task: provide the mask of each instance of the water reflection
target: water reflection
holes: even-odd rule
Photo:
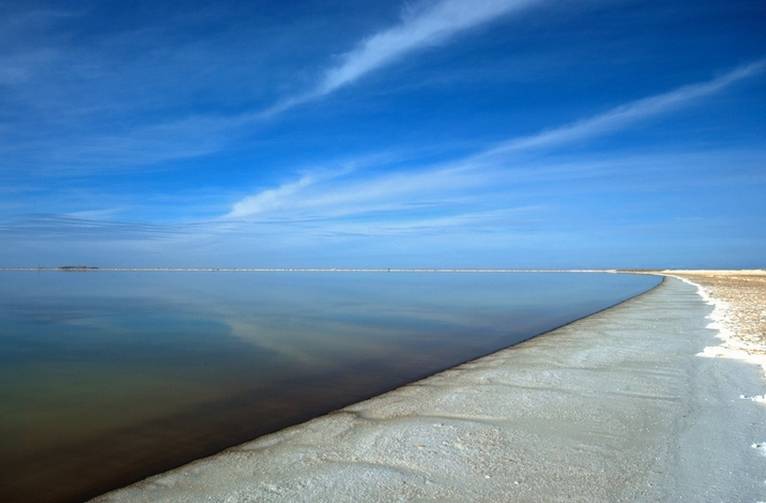
[[[597,274],[400,274],[100,273],[66,274],[3,273],[0,298],[0,500],[75,501],[368,396],[519,341],[643,291],[658,281],[652,277]]]

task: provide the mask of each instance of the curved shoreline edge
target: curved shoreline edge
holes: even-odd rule
[[[672,279],[615,306],[526,341],[335,412],[230,449],[104,495],[93,501],[369,501],[422,499],[490,501],[639,499],[764,500],[764,461],[757,439],[766,438],[764,408],[753,400],[738,399],[763,388],[760,373],[738,361],[694,357],[716,343],[713,328],[706,321],[711,309],[688,284]]]
[[[705,347],[697,356],[712,358],[728,358],[740,360],[751,364],[760,366],[765,378],[766,376],[766,346],[745,341],[737,337],[735,323],[731,322],[731,307],[729,303],[718,297],[708,288],[695,281],[677,273],[666,272],[662,274],[667,277],[672,277],[695,287],[698,294],[706,304],[713,306],[713,310],[707,317],[710,321],[706,328],[718,331],[716,337],[721,343]],[[757,401],[766,403],[765,394],[753,398]]]

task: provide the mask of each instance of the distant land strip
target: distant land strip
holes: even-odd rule
[[[0,272],[20,271],[25,272],[265,272],[284,272],[347,273],[352,272],[375,273],[383,273],[387,272],[396,273],[519,273],[594,272],[606,273],[627,272],[649,272],[657,270],[641,269],[622,270],[618,269],[534,269],[512,268],[409,268],[387,267],[365,268],[335,267],[277,267],[273,268],[259,267],[111,267],[81,266],[34,267],[0,267]]]

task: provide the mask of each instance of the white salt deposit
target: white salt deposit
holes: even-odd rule
[[[736,325],[731,321],[729,304],[724,300],[713,297],[707,288],[686,278],[667,273],[666,275],[676,278],[695,287],[699,296],[709,305],[713,306],[713,310],[707,317],[710,321],[706,328],[718,331],[716,337],[720,340],[720,344],[705,347],[698,355],[702,357],[717,358],[728,358],[741,360],[745,362],[760,366],[765,377],[766,375],[766,349],[760,344],[748,342],[736,337]]]

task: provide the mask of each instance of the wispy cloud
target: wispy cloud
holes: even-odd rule
[[[437,206],[444,199],[451,201],[461,193],[481,183],[480,179],[449,169],[433,169],[412,173],[392,173],[373,176],[366,176],[340,172],[330,176],[320,176],[304,175],[297,179],[273,188],[266,189],[237,201],[226,218],[233,219],[272,217],[276,215],[292,219],[321,218],[337,218],[378,212],[392,212]]]
[[[672,191],[681,186],[697,189],[766,183],[759,170],[766,159],[766,151],[711,150],[631,154],[627,153],[526,162],[511,169],[479,169],[472,171],[441,169],[424,170],[406,180],[406,174],[390,174],[364,180],[352,171],[334,173],[335,177],[316,178],[307,175],[272,189],[274,200],[263,199],[258,207],[242,208],[243,214],[231,214],[222,219],[191,221],[183,219],[164,223],[149,223],[120,218],[122,208],[110,208],[61,214],[34,214],[0,219],[0,236],[9,240],[22,237],[25,241],[82,240],[121,242],[164,241],[168,246],[197,247],[203,242],[236,242],[240,239],[268,239],[281,243],[287,240],[297,246],[316,238],[362,238],[461,234],[465,236],[513,233],[515,239],[542,227],[559,205],[557,200],[563,185],[569,195],[582,195]]]
[[[391,219],[383,218],[370,221],[335,221],[317,228],[323,235],[347,235],[377,237],[412,235],[438,234],[447,231],[458,231],[472,233],[481,233],[504,232],[519,226],[528,227],[529,223],[538,220],[540,213],[546,211],[546,206],[534,205],[476,211],[464,210],[451,213],[440,213],[439,216]]]
[[[54,22],[76,14],[49,12],[18,13],[0,26],[17,31],[31,23],[43,33],[21,53],[12,48],[0,51],[0,84],[13,99],[16,127],[23,122],[35,123],[20,136],[9,137],[0,144],[0,151],[9,159],[20,159],[19,164],[41,166],[46,173],[80,174],[91,171],[118,171],[126,167],[154,165],[168,161],[203,156],[223,150],[241,133],[286,110],[329,94],[420,49],[448,41],[459,34],[488,23],[502,16],[546,0],[435,0],[406,5],[399,22],[363,38],[336,63],[319,70],[312,85],[304,92],[279,100],[265,110],[251,109],[235,114],[187,114],[151,122],[114,121],[115,115],[133,109],[152,111],[158,104],[173,103],[177,87],[164,69],[169,66],[193,75],[180,89],[186,93],[203,93],[217,67],[241,67],[219,57],[229,52],[210,40],[183,47],[160,50],[168,35],[156,30],[131,34],[129,39],[117,34],[86,48],[61,44],[63,25]],[[158,77],[150,93],[133,91],[145,87],[144,77],[148,72]],[[137,59],[132,51],[136,42],[152,47]],[[209,61],[206,65],[188,66],[195,56]],[[157,44],[150,44],[152,37],[159,37]],[[119,71],[111,68],[119,60]],[[41,129],[40,124],[54,129]]]
[[[274,115],[301,104],[329,94],[358,80],[368,74],[405,57],[418,50],[444,42],[467,30],[481,26],[509,13],[521,10],[531,5],[542,3],[544,0],[440,0],[435,2],[423,3],[416,6],[409,5],[403,12],[401,22],[364,38],[355,48],[344,55],[339,63],[325,70],[321,79],[315,88],[303,94],[287,98],[264,111],[261,116]]]
[[[482,157],[519,151],[552,147],[614,132],[621,130],[639,121],[671,112],[683,106],[720,92],[733,84],[759,74],[766,69],[766,60],[760,60],[735,69],[709,81],[683,86],[668,92],[641,99],[619,106],[601,114],[563,126],[543,131],[539,133],[512,139],[502,143],[493,148],[481,153]]]
[[[32,214],[9,219],[0,220],[0,234],[8,239],[19,237],[25,240],[71,240],[72,238],[85,239],[127,241],[134,240],[151,240],[179,236],[185,232],[185,228],[177,225],[163,225],[139,222],[130,222],[109,220],[100,215],[96,218],[89,218],[76,216],[49,214]]]
[[[544,165],[517,162],[516,154],[527,151],[541,150],[577,141],[617,132],[641,120],[666,114],[722,91],[732,84],[756,75],[766,69],[766,61],[758,61],[704,82],[681,86],[676,89],[628,103],[589,118],[532,135],[512,138],[473,155],[436,166],[372,176],[350,172],[342,172],[320,176],[304,174],[296,180],[263,190],[235,202],[225,219],[243,219],[279,217],[291,220],[347,218],[375,213],[380,221],[382,213],[394,218],[400,218],[397,214],[405,210],[411,212],[418,210],[432,211],[478,203],[489,190],[500,190],[518,182],[545,181],[600,176],[626,164],[624,160],[615,160],[569,164],[548,163]]]

